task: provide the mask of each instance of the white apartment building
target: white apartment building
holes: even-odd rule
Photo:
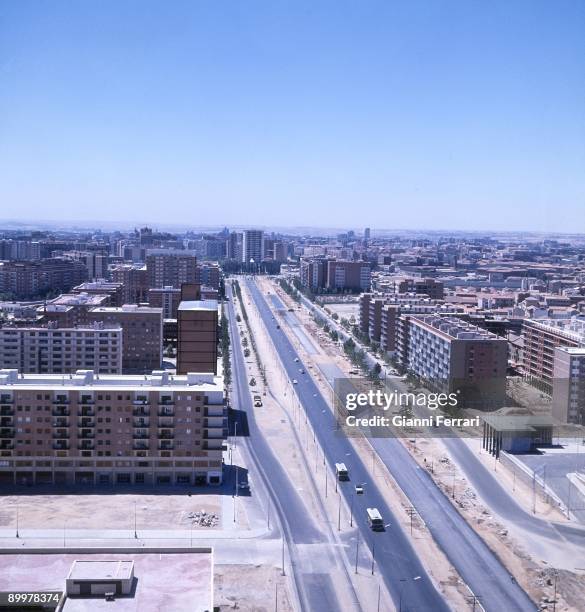
[[[245,230],[243,233],[242,258],[242,263],[248,263],[252,260],[256,263],[260,263],[264,258],[264,239],[262,230]]]

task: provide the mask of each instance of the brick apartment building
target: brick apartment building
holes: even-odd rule
[[[371,287],[371,266],[369,262],[359,261],[351,261],[318,258],[314,259],[301,259],[300,268],[300,280],[302,285],[308,287],[314,292],[324,288],[330,291],[351,291],[358,292],[369,291]]]
[[[115,306],[122,306],[124,303],[124,285],[120,282],[107,281],[102,279],[96,281],[83,283],[75,287],[71,291],[72,294],[104,295],[108,296],[107,303],[102,305]]]
[[[137,373],[147,374],[159,369],[162,363],[163,318],[161,309],[145,306],[125,305],[121,307],[97,307],[90,310],[88,316],[90,322],[99,322],[109,326],[119,326],[122,330],[123,357],[122,364],[123,372],[128,374]]]
[[[212,374],[191,374],[176,377],[160,371],[149,376],[107,375],[96,376],[90,371],[79,371],[67,378],[58,375],[20,374],[15,370],[0,370],[0,484],[85,484],[89,485],[168,484],[219,484],[222,479],[222,446],[228,431],[223,379]]]
[[[441,300],[444,298],[444,286],[442,282],[431,278],[408,278],[404,279],[399,279],[396,283],[396,293],[402,294],[405,293],[412,293],[425,295],[432,299]]]
[[[149,306],[162,309],[163,315],[163,319],[177,319],[177,310],[181,300],[181,289],[170,286],[148,289],[148,302]]]
[[[552,394],[554,373],[555,351],[556,347],[580,348],[585,346],[585,322],[573,319],[542,319],[538,320],[524,320],[522,327],[523,347],[523,368],[525,376],[534,384],[547,393]]]
[[[462,400],[466,406],[487,410],[496,409],[504,405],[506,399],[507,341],[487,331],[456,318],[433,315],[419,315],[409,317],[408,326],[407,345],[402,347],[402,357],[408,370],[423,380],[430,388],[447,392],[460,391]]]
[[[178,308],[177,374],[183,374],[190,371],[217,373],[217,363],[218,355],[217,351],[218,335],[218,303],[214,300],[197,300],[195,301],[182,301]]]
[[[184,283],[200,284],[200,273],[197,263],[197,259],[194,251],[175,249],[149,249],[147,252],[146,263],[148,278],[148,284],[149,288],[157,288],[170,286],[176,288],[180,288]]]
[[[81,369],[90,369],[100,374],[122,374],[122,329],[118,327],[106,327],[97,323],[92,326],[75,328],[33,327],[22,327],[6,326],[0,328],[0,369],[16,369],[23,373],[59,373],[68,374]]]
[[[564,423],[571,423],[581,425],[585,424],[585,347],[572,347],[562,346],[555,348],[553,378],[553,387],[552,398],[553,404],[552,413],[555,418]]]
[[[68,291],[73,287],[87,280],[87,269],[83,263],[65,258],[53,258],[34,261],[16,261],[0,262],[0,293],[8,294],[17,299],[24,299],[37,298],[45,294],[49,291]]]
[[[123,290],[122,289],[121,305],[126,304],[137,304],[146,302],[149,286],[149,278],[146,266],[141,264],[120,264],[113,266],[111,272],[111,281],[122,284]]]

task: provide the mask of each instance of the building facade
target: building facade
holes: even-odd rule
[[[184,301],[179,305],[178,312],[177,374],[183,374],[190,371],[217,373],[218,315],[218,302],[213,300]]]
[[[585,424],[585,347],[578,348],[562,346],[554,348],[553,389],[552,393],[553,405],[553,417],[564,423],[571,423],[581,425]]]
[[[183,283],[193,283],[200,284],[199,273],[199,269],[197,265],[197,259],[194,251],[175,249],[149,249],[147,252],[146,263],[148,278],[149,288],[157,288],[169,286],[176,288],[180,288]]]
[[[262,230],[246,230],[243,232],[242,249],[242,263],[249,263],[252,261],[259,264],[264,258],[264,239]]]
[[[0,484],[79,484],[94,485],[219,484],[222,479],[222,450],[227,431],[227,421],[223,379],[211,374],[189,374],[185,376],[170,376],[165,371],[154,372],[149,376],[96,376],[90,371],[78,371],[69,378],[53,375],[19,375],[18,370],[0,370]]]
[[[69,328],[37,327],[26,328],[18,327],[0,327],[0,369],[16,369],[23,373],[59,373],[68,374],[81,369],[91,369],[100,374],[122,374],[122,329],[118,327],[109,328],[96,323],[93,327]]]
[[[570,347],[577,348],[585,346],[585,322],[580,320],[566,319],[557,320],[551,319],[544,319],[540,320],[525,320],[522,325],[523,349],[523,368],[525,376],[534,384],[547,393],[552,393],[553,386],[555,351],[556,347]]]
[[[461,394],[461,400],[466,406],[486,410],[498,409],[504,405],[506,399],[507,341],[480,328],[452,317],[443,317],[435,315],[419,315],[408,318],[409,327],[405,359],[407,369],[425,382],[430,388],[446,392],[457,392]]]

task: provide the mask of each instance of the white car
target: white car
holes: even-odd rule
[[[298,383],[297,379],[293,379],[292,382],[294,384],[298,384]]]
[[[294,360],[294,362],[299,362],[299,358],[297,357],[295,357]]]

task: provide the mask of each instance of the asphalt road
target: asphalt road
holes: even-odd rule
[[[335,425],[328,405],[310,376],[300,374],[299,369],[306,369],[292,345],[282,330],[278,329],[266,302],[254,282],[247,282],[275,347],[280,356],[290,380],[297,379],[299,384],[293,386],[307,414],[332,471],[336,462],[344,462],[348,468],[351,481],[339,484],[348,506],[353,502],[354,522],[359,530],[359,546],[369,548],[370,554],[374,547],[377,567],[396,605],[402,600],[402,610],[438,612],[450,609],[443,597],[436,588],[384,499],[376,487],[370,483],[365,485],[365,494],[359,496],[354,493],[354,484],[370,482],[370,476],[361,457],[357,456],[349,440],[344,436],[335,434]],[[366,507],[376,507],[381,513],[387,526],[386,531],[374,533],[367,525]],[[353,536],[347,540],[347,552],[351,564],[354,560],[357,541]]]
[[[510,574],[485,543],[468,524],[432,480],[426,471],[421,469],[402,444],[396,439],[371,438],[370,442],[388,469],[427,525],[433,536],[454,567],[476,595],[481,598],[481,603],[488,612],[536,610],[536,606],[518,584],[512,580]],[[334,444],[344,439],[331,433],[331,414],[327,408],[327,414],[322,414],[321,405],[327,405],[311,379],[299,381],[299,394],[304,405],[308,407],[320,435],[329,439]],[[290,377],[298,378],[298,363],[293,361],[298,356],[294,348],[282,332],[276,329],[265,301],[255,283],[249,283],[255,298],[277,348],[284,357],[285,364],[290,364]],[[433,610],[421,606],[421,610]],[[343,456],[339,449],[338,456]]]
[[[579,547],[585,547],[585,530],[582,526],[551,522],[537,517],[523,509],[498,481],[496,475],[483,465],[463,440],[456,438],[443,438],[443,442],[452,457],[464,473],[479,495],[489,508],[503,519],[509,521],[530,534],[548,539],[553,545],[561,541],[567,541]],[[345,340],[351,335],[306,298],[302,297],[302,301],[309,309],[314,311],[327,320],[330,327],[337,330],[341,339]],[[371,368],[377,361],[361,344],[354,339],[358,347],[366,350],[366,360]],[[402,391],[407,391],[406,386],[397,379],[396,388]]]
[[[249,436],[239,436],[238,442],[245,444],[257,474],[265,492],[270,498],[269,502],[276,511],[286,542],[300,605],[303,610],[318,610],[327,608],[335,594],[314,589],[308,573],[302,571],[297,545],[314,543],[322,540],[322,535],[315,525],[305,506],[257,425],[248,385],[248,375],[237,326],[233,303],[229,299],[228,306],[230,333],[232,344],[232,373],[233,381],[232,404],[240,413],[239,426],[240,432],[244,431],[243,412],[246,416]]]

